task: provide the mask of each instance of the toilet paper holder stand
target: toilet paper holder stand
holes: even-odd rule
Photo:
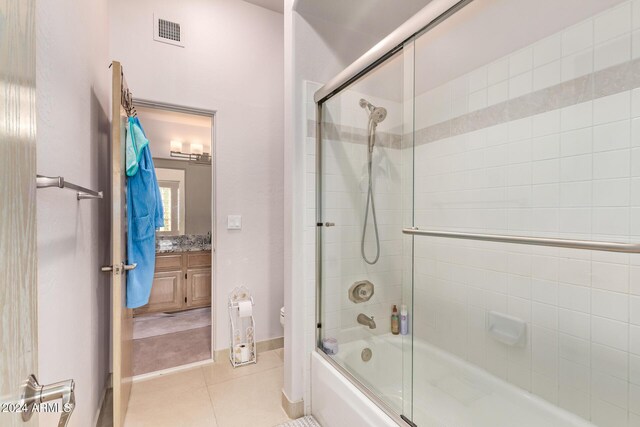
[[[250,302],[252,310],[255,304],[253,298],[247,289],[243,286],[233,289],[229,295],[228,304],[230,335],[229,358],[232,366],[237,367],[250,364],[257,363],[257,354],[255,338],[255,321],[251,310],[251,315],[240,317],[240,305],[244,302]]]

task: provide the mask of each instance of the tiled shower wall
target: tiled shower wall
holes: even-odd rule
[[[416,139],[415,224],[421,228],[472,231],[503,234],[538,235],[608,241],[640,241],[640,7],[640,2],[626,2],[426,93],[416,98]],[[530,392],[602,426],[640,425],[640,255],[635,255],[415,237],[415,337],[426,340]],[[512,315],[527,321],[527,343],[525,348],[508,347],[492,339],[486,332],[486,313],[492,310]],[[416,55],[420,55],[420,40],[416,41]],[[416,80],[427,70],[416,70]]]

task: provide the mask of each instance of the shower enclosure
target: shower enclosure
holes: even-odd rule
[[[368,53],[316,93],[317,347],[319,353],[397,422],[425,426],[539,427],[544,426],[640,426],[640,1],[600,0],[506,0],[468,1],[436,0],[381,43],[388,50]],[[393,334],[392,306],[408,308],[408,334]]]

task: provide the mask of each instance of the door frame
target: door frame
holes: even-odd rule
[[[216,186],[217,180],[216,178],[217,168],[215,167],[217,158],[216,155],[217,110],[210,110],[163,102],[139,98],[133,98],[133,104],[137,107],[143,107],[203,116],[211,118],[211,162],[212,166],[211,171],[212,188],[211,207],[211,232],[212,236],[211,247],[211,272],[212,276],[211,293],[211,338],[210,361],[215,363],[216,333],[216,316],[217,312],[216,305],[217,300],[215,291],[217,286],[217,264],[216,260],[217,254],[217,234],[216,230],[217,206],[216,199],[217,191]]]

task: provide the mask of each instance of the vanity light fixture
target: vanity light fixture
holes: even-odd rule
[[[174,140],[170,142],[170,156],[176,158],[185,159],[195,164],[203,164],[210,165],[212,158],[210,154],[203,151],[203,144],[194,143],[190,144],[190,153],[183,152],[183,148],[184,144],[182,142]]]

